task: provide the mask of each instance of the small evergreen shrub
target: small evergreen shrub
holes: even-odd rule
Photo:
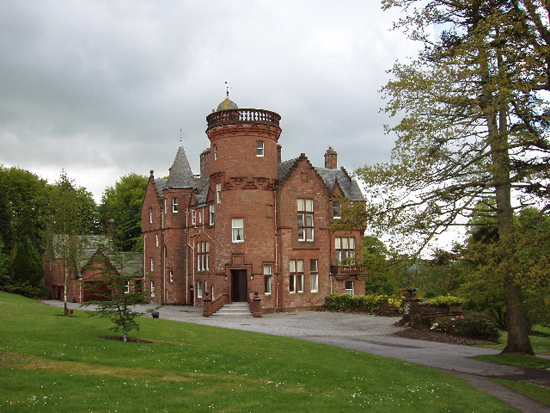
[[[396,308],[396,310],[401,311],[402,307],[402,297],[392,297],[385,295],[378,295],[374,294],[368,295],[329,294],[326,298],[323,308],[332,311],[373,313],[378,309],[386,302],[391,306]]]
[[[431,327],[431,330],[450,334],[473,339],[487,340],[489,341],[498,342],[500,336],[500,332],[496,325],[489,319],[485,315],[477,313],[468,313],[460,316],[451,316],[439,317],[435,319]]]
[[[455,304],[461,304],[464,302],[461,298],[449,295],[444,295],[446,296],[439,296],[431,298],[427,301],[431,304],[429,305],[438,306],[447,306]]]

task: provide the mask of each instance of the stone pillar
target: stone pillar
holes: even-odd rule
[[[212,306],[211,308],[212,301],[209,292],[204,292],[202,302],[203,300],[203,316],[206,317],[210,317],[212,314]]]

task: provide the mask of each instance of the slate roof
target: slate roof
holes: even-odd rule
[[[319,168],[314,168],[321,177],[331,192],[337,184],[339,185],[343,192],[346,199],[353,201],[364,201],[364,197],[357,182],[348,175],[344,168],[336,169]]]
[[[330,192],[332,192],[336,185],[339,185],[343,192],[346,199],[353,201],[364,201],[364,197],[357,182],[350,177],[344,168],[336,169],[332,169],[316,167],[315,170],[326,184]],[[303,153],[301,157],[292,159],[281,163],[278,166],[278,178],[280,183],[282,184],[300,158],[307,159]]]
[[[138,274],[143,274],[142,259],[142,254],[134,252],[116,252],[110,251],[110,241],[109,237],[101,235],[78,235],[77,239],[78,253],[77,251],[78,269],[81,270],[86,266],[94,254],[99,251],[103,252],[107,257],[112,265],[121,273],[128,276]],[[53,243],[54,258],[62,258],[65,243],[68,242],[69,235],[55,234]]]
[[[167,188],[181,189],[186,188],[194,188],[195,186],[194,177],[189,164],[184,148],[181,145],[178,149],[174,162],[170,170],[168,179],[166,183]]]

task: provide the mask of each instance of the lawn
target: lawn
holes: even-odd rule
[[[62,310],[14,295],[0,293],[0,412],[63,412],[67,411],[112,412],[182,412],[187,411],[254,412],[258,411],[315,412],[361,411],[378,412],[510,412],[515,411],[498,400],[475,389],[461,380],[441,372],[410,363],[299,340],[149,318],[140,318],[141,330],[130,336],[153,341],[149,343],[125,343],[101,338],[112,334],[108,320],[87,317],[85,311],[76,311],[74,317],[61,317]]]

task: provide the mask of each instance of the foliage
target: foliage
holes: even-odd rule
[[[91,316],[97,316],[109,319],[114,324],[113,331],[122,331],[124,343],[126,342],[130,331],[140,329],[136,319],[147,312],[137,310],[135,306],[149,300],[150,292],[145,291],[141,288],[136,288],[136,280],[143,281],[140,264],[135,268],[136,253],[117,251],[112,238],[108,245],[101,247],[103,251],[94,256],[93,264],[89,265],[85,268],[95,273],[94,279],[81,280],[84,290],[91,293],[97,300],[86,302],[81,306],[95,306],[95,311],[90,313]],[[114,227],[112,232],[117,233]]]
[[[385,303],[387,303],[394,307],[398,311],[402,309],[402,297],[392,297],[385,295],[378,295],[374,294],[370,295],[331,294],[326,297],[323,308],[332,311],[357,312],[373,313]]]
[[[44,413],[83,410],[128,412],[145,411],[182,411],[205,412],[217,411],[322,412],[365,412],[440,411],[513,412],[512,408],[457,378],[437,370],[402,361],[296,339],[150,318],[143,318],[138,338],[152,342],[124,344],[99,338],[109,322],[102,319],[85,317],[82,311],[75,311],[75,317],[57,317],[57,310],[35,301],[0,292],[0,330],[11,332],[2,336],[2,365],[0,369],[0,410],[4,412],[39,411]]]
[[[124,251],[129,251],[141,247],[140,239],[141,235],[141,208],[146,187],[148,180],[146,177],[132,173],[121,178],[116,183],[114,187],[109,187],[105,190],[100,204],[98,208],[99,212],[100,222],[104,232],[108,232],[110,223],[113,222],[120,231],[120,236],[115,239],[118,248]]]
[[[547,202],[550,191],[548,187],[550,148],[548,114],[550,110],[548,95],[540,92],[550,90],[550,55],[547,51],[550,44],[550,32],[545,24],[550,7],[547,3],[529,0],[513,2],[483,0],[474,2],[463,0],[450,2],[443,0],[383,0],[384,9],[397,7],[407,12],[395,26],[405,29],[411,38],[420,41],[424,47],[416,59],[408,63],[397,62],[390,71],[393,77],[381,90],[387,101],[385,111],[392,116],[399,116],[400,122],[386,130],[398,135],[390,162],[363,168],[357,171],[369,188],[368,209],[363,215],[371,226],[394,233],[404,249],[415,243],[420,250],[450,226],[459,224],[469,218],[478,200],[494,200],[496,222],[499,236],[496,253],[498,265],[493,270],[505,287],[509,336],[505,352],[532,353],[528,335],[528,326],[521,286],[522,272],[518,269],[513,221],[512,193],[524,202]],[[436,36],[432,35],[434,26],[442,31]]]
[[[497,326],[493,323],[485,316],[479,313],[464,313],[463,315],[438,317],[434,320],[430,330],[469,338],[486,340],[496,342],[498,342],[500,335],[500,331]]]
[[[463,303],[463,299],[454,296],[448,295],[444,295],[446,296],[438,296],[431,298],[428,300],[430,304],[430,305],[437,306],[447,306],[455,304],[461,304]]]

